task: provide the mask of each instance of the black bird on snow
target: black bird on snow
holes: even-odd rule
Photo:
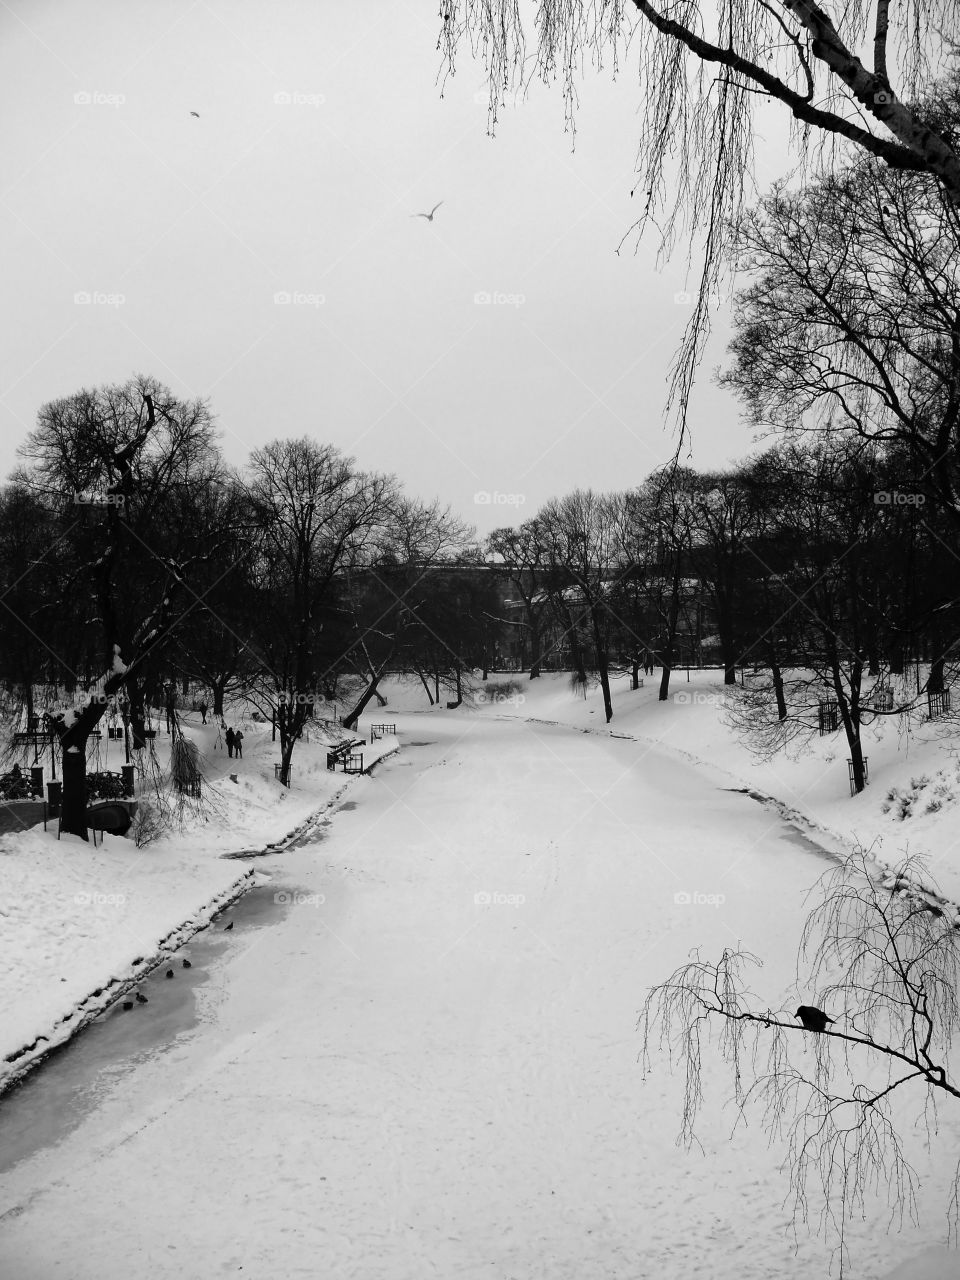
[[[144,1004],[148,1003],[148,999],[138,991],[135,996],[136,1002],[140,1004]]]
[[[174,973],[172,969],[167,969],[165,976],[167,979],[171,979],[174,977]]]
[[[188,959],[184,958],[182,961],[182,966],[184,969],[188,969],[192,967],[191,963]]]
[[[122,1006],[125,1011],[131,1010],[135,1007],[132,1001],[125,1001]]]
[[[806,1006],[800,1006],[796,1012],[795,1017],[799,1019],[806,1030],[817,1032],[824,1032],[828,1024],[836,1022],[816,1007]]]
[[[229,931],[233,929],[234,925],[234,921],[231,921],[227,926],[226,924],[224,931]]]

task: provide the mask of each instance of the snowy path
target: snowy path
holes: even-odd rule
[[[642,1081],[635,1021],[646,990],[701,944],[707,956],[737,942],[770,959],[757,984],[765,1001],[789,1000],[804,894],[824,867],[747,797],[707,788],[693,769],[634,743],[493,718],[398,716],[402,742],[422,742],[381,766],[321,842],[263,862],[278,888],[306,895],[271,926],[235,930],[209,982],[197,987],[200,1024],[126,1076],[103,1085],[100,1105],[59,1144],[16,1166],[0,1183],[0,1275],[15,1280],[115,1280],[242,1276],[258,1280],[305,1277],[609,1280],[826,1276],[830,1255],[817,1238],[788,1239],[777,1163],[757,1125],[729,1142],[732,1112],[704,1124],[705,1155],[676,1149],[681,1080],[662,1067]],[[943,1199],[935,1196],[928,1231],[887,1238],[879,1224],[854,1224],[854,1277],[877,1277],[941,1232]],[[724,896],[720,906],[674,903],[677,894]]]

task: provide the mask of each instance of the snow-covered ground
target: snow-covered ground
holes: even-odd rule
[[[196,713],[186,716],[185,731],[202,750],[205,800],[212,821],[189,820],[184,828],[140,849],[129,839],[108,836],[96,847],[70,835],[58,840],[55,822],[0,836],[0,1087],[124,993],[161,958],[208,921],[223,906],[256,881],[254,864],[225,855],[260,849],[291,834],[348,788],[365,780],[326,771],[326,746],[319,741],[299,743],[295,749],[289,790],[274,780],[273,762],[279,759],[279,744],[271,742],[270,727],[244,720],[244,759],[229,759],[212,716],[205,727]],[[118,770],[123,757],[123,745],[103,741],[95,767]],[[365,764],[396,747],[396,739],[382,739],[366,749]],[[168,764],[170,737],[160,734],[155,752],[161,768]]]
[[[647,991],[699,946],[707,957],[734,943],[765,957],[757,998],[790,1011],[799,1000],[794,961],[808,890],[826,864],[775,813],[730,787],[776,788],[737,752],[708,702],[655,706],[655,690],[618,694],[614,731],[648,739],[611,737],[593,698],[579,703],[556,678],[525,689],[526,702],[414,714],[388,707],[404,748],[354,791],[319,840],[256,861],[286,905],[282,918],[222,934],[225,950],[194,990],[199,1021],[133,1070],[101,1080],[74,1130],[15,1165],[0,1185],[0,1273],[24,1280],[240,1275],[257,1280],[324,1275],[399,1280],[427,1275],[557,1280],[821,1277],[830,1274],[830,1247],[803,1228],[793,1237],[779,1160],[760,1119],[733,1132],[729,1074],[708,1054],[701,1151],[676,1147],[684,1082],[659,1057],[644,1080],[636,1015]],[[900,1117],[921,1183],[921,1226],[889,1234],[882,1203],[849,1225],[851,1277],[943,1280],[956,1274],[956,1257],[940,1249],[960,1121],[946,1110],[927,1155],[908,1107]],[[788,778],[777,794],[841,834],[846,770],[841,760],[804,788]],[[155,1002],[126,1016],[132,1019],[154,1016]]]
[[[838,849],[860,844],[871,849],[878,861],[897,864],[907,854],[921,857],[945,896],[960,903],[960,741],[943,722],[916,723],[907,735],[898,717],[880,718],[863,730],[870,775],[869,786],[858,796],[850,797],[846,745],[842,731],[810,741],[796,756],[779,755],[769,762],[759,762],[728,725],[724,709],[726,694],[720,672],[675,672],[668,701],[658,702],[659,670],[640,690],[630,690],[628,679],[616,680],[613,687],[614,719],[606,726],[598,691],[584,698],[571,692],[568,675],[548,674],[533,682],[523,677],[493,677],[490,683],[507,685],[520,679],[520,691],[482,705],[498,714],[552,720],[605,734],[628,734],[646,743],[653,742],[707,768],[709,776],[749,788],[777,800],[818,829],[819,836]]]

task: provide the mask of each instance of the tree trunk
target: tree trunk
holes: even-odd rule
[[[418,664],[416,670],[427,695],[430,707],[434,705],[434,700],[429,685],[423,672]]]
[[[942,654],[932,661],[927,683],[927,687],[928,693],[940,694],[944,692],[944,674],[945,660]]]
[[[778,718],[781,722],[787,719],[787,711],[782,670],[772,653],[769,658],[778,714]]]
[[[530,673],[529,678],[532,680],[540,677],[541,673],[542,647],[541,635],[538,627],[531,624],[530,631],[530,645],[531,649],[530,660]]]
[[[86,785],[86,734],[81,741],[73,739],[70,746],[64,745],[62,753],[62,781],[63,785],[61,807],[60,828],[61,832],[77,835],[87,841],[86,810],[87,806]]]
[[[291,737],[281,748],[281,776],[280,780],[283,786],[289,786],[291,761],[294,747],[294,741]]]
[[[213,697],[213,713],[214,717],[222,717],[224,714],[224,701],[226,678],[219,680],[211,681],[211,689]]]
[[[679,617],[679,575],[675,573],[673,583],[668,619],[668,627],[665,646],[661,656],[662,666],[662,672],[658,700],[663,701],[668,700],[670,679],[674,657],[675,641]]]
[[[597,667],[603,698],[606,724],[610,722],[613,716],[613,712],[609,676],[609,667],[606,638],[601,621],[595,610],[591,608],[591,616],[596,652]]]
[[[724,669],[724,686],[731,686],[737,684],[736,669],[736,649],[733,639],[733,630],[732,621],[726,608],[718,611],[718,629],[720,633],[720,642],[722,658]]]
[[[375,696],[380,677],[378,673],[371,681],[367,688],[363,693],[351,712],[345,715],[342,722],[344,726],[352,731],[356,731],[359,718],[368,704]]]
[[[128,682],[129,713],[133,750],[141,750],[146,748],[144,695],[143,686],[139,680],[133,679]]]

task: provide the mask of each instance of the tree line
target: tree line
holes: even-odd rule
[[[73,705],[50,722],[63,756],[63,829],[84,835],[86,743],[109,705],[121,705],[135,750],[144,748],[148,707],[161,705],[173,680],[210,690],[215,713],[222,714],[226,695],[240,690],[277,725],[283,776],[287,778],[294,747],[318,699],[339,702],[346,726],[354,725],[387,671],[412,671],[439,687],[461,688],[461,672],[482,662],[492,617],[482,581],[461,571],[474,557],[469,528],[438,503],[412,499],[394,476],[365,471],[333,447],[306,437],[278,440],[253,451],[245,468],[229,468],[220,451],[213,417],[206,402],[180,400],[154,379],[141,376],[122,385],[89,390],[44,405],[21,450],[22,463],[0,494],[0,571],[3,589],[0,623],[0,677],[23,701],[27,724],[36,723],[35,693],[44,687],[65,690]]]

